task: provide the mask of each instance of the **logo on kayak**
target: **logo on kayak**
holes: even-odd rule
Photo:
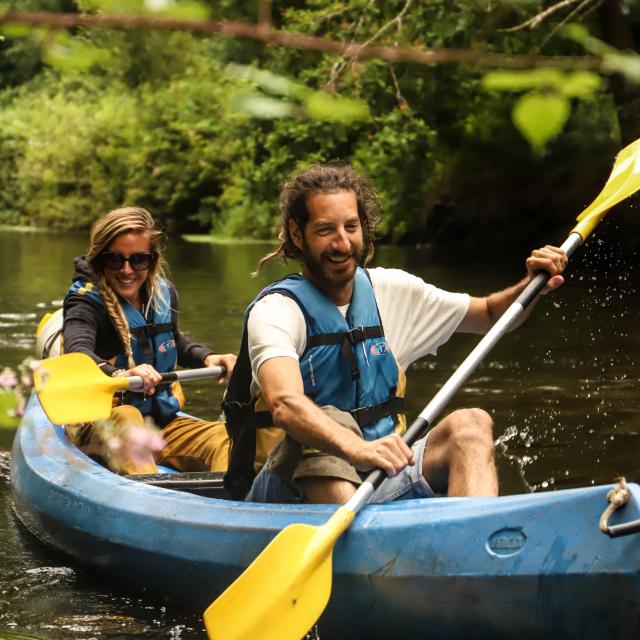
[[[170,351],[174,349],[175,349],[175,342],[173,339],[169,339],[159,345],[158,350],[163,353]]]
[[[370,348],[370,353],[374,356],[381,356],[385,354],[388,350],[386,341],[380,341],[382,342],[377,342],[373,344]]]
[[[505,528],[495,532],[487,539],[487,550],[491,555],[504,556],[511,556],[516,554],[522,550],[526,544],[527,538],[521,529],[517,528]]]

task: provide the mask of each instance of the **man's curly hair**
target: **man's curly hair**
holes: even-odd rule
[[[302,259],[302,253],[294,243],[289,233],[289,220],[294,220],[302,232],[310,218],[306,203],[308,197],[313,194],[334,193],[344,191],[354,192],[364,240],[363,264],[367,264],[374,254],[375,231],[380,219],[379,214],[380,205],[378,195],[367,179],[360,175],[349,165],[338,161],[323,165],[312,165],[293,174],[283,184],[279,205],[282,221],[282,225],[279,235],[280,244],[276,250],[267,254],[259,261],[256,274],[267,260],[279,257],[298,260]]]

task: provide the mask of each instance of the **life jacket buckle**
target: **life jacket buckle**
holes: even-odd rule
[[[353,347],[359,342],[363,342],[366,338],[366,335],[364,326],[358,326],[344,333],[346,337]]]

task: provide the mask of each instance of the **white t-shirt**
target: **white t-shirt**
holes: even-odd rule
[[[369,271],[387,342],[399,365],[405,370],[414,361],[428,354],[435,355],[439,346],[449,339],[467,313],[470,301],[469,295],[444,291],[426,283],[420,278],[398,269],[373,268]],[[297,303],[291,297],[275,293],[266,296],[255,304],[248,318],[248,345],[253,377],[252,392],[256,392],[258,368],[268,359],[281,356],[289,357],[299,360],[306,347],[306,324],[304,316]],[[337,308],[345,315],[349,305]]]

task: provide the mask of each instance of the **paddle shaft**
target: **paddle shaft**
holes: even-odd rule
[[[550,274],[545,271],[538,273],[497,321],[436,394],[406,431],[402,438],[410,447],[433,422],[484,358],[543,289],[550,278]],[[383,470],[377,469],[370,473],[345,506],[355,513],[365,505],[375,490],[387,477]],[[561,247],[569,257],[582,244],[583,238],[579,233],[571,232]]]
[[[214,366],[188,370],[172,371],[161,374],[162,379],[160,384],[164,383],[181,382],[214,377],[219,377],[225,374],[226,368],[222,366]],[[139,376],[132,376],[125,378],[128,384],[127,389],[131,391],[141,391],[143,387],[143,379]]]

